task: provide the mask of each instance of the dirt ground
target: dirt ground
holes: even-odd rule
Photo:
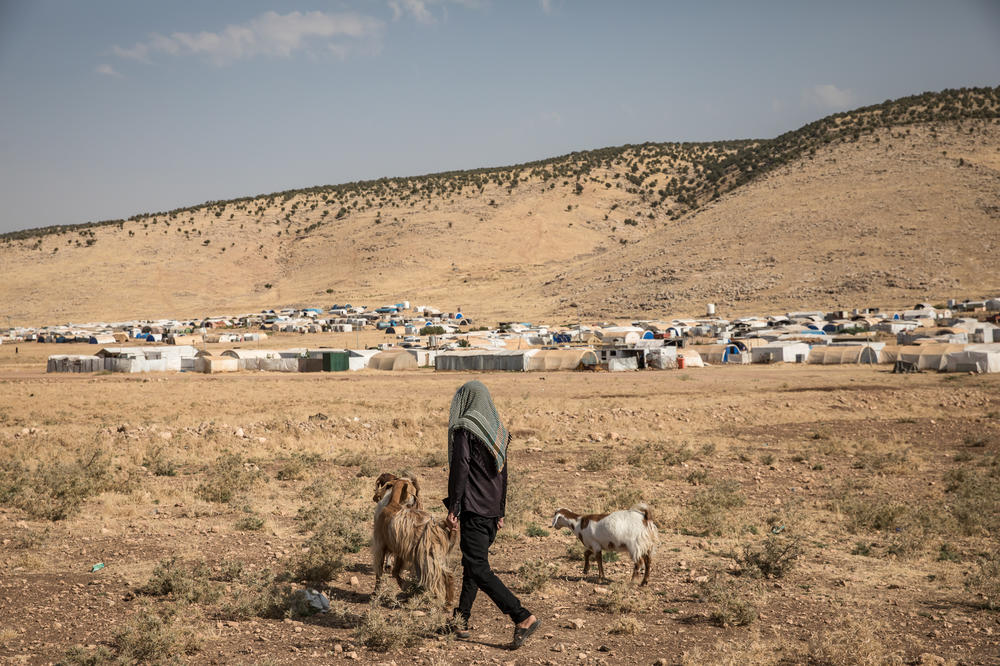
[[[0,514],[0,659],[5,663],[109,663],[122,661],[206,663],[307,663],[332,660],[407,663],[941,663],[1000,664],[1000,620],[996,558],[1000,533],[1000,377],[941,374],[892,375],[886,367],[750,366],[622,373],[459,374],[432,371],[289,374],[45,375],[42,345],[0,346]],[[512,627],[481,594],[475,605],[473,638],[465,643],[433,633],[440,614],[421,596],[371,599],[374,581],[365,539],[370,535],[373,480],[380,472],[409,470],[420,477],[425,505],[437,512],[446,489],[445,432],[449,399],[457,386],[474,377],[486,382],[514,435],[507,523],[491,552],[494,568],[544,624],[519,652],[506,650]],[[641,499],[650,505],[660,531],[648,588],[622,587],[630,572],[627,554],[605,566],[610,582],[584,575],[573,536],[548,528],[556,507],[587,513],[625,507]],[[293,598],[307,583],[330,597],[330,613],[297,615]],[[343,545],[321,575],[306,566]]]

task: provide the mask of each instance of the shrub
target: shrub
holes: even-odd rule
[[[583,466],[584,469],[591,472],[607,470],[613,466],[613,457],[612,452],[606,449],[602,449],[594,452],[588,457]]]
[[[175,476],[177,473],[177,468],[175,462],[168,459],[165,455],[163,446],[152,446],[148,449],[144,458],[142,464],[151,473],[156,476]]]
[[[645,626],[641,621],[634,617],[630,616],[625,616],[618,619],[616,623],[609,629],[609,634],[620,635],[626,635],[633,636],[639,634],[644,630]]]
[[[637,484],[626,479],[613,481],[608,489],[601,494],[601,505],[603,510],[608,511],[612,511],[629,508],[642,501],[642,494],[638,484]]]
[[[370,511],[352,507],[349,493],[356,489],[349,486],[333,491],[327,486],[314,487],[309,490],[316,495],[312,502],[299,510],[297,518],[303,531],[312,531],[312,535],[306,544],[306,548],[290,558],[288,565],[290,573],[296,580],[319,583],[330,579],[346,566],[346,553],[356,553],[368,544],[369,534],[364,527],[370,519]]]
[[[521,588],[524,592],[531,593],[542,589],[545,585],[555,574],[557,570],[557,566],[553,563],[541,558],[526,561],[522,566],[520,566],[517,572],[522,582]]]
[[[176,663],[182,657],[196,652],[199,648],[199,641],[192,628],[179,621],[177,609],[171,606],[162,609],[158,612],[150,608],[144,608],[129,620],[122,629],[115,633],[112,639],[112,647],[119,663],[130,664],[161,664]],[[191,611],[185,611],[186,616]]]
[[[969,576],[966,582],[966,587],[977,594],[985,608],[992,610],[1000,609],[1000,556],[993,554],[993,555],[977,563],[977,570]]]
[[[284,462],[275,473],[275,478],[279,480],[299,480],[305,477],[306,466],[302,456],[294,456]]]
[[[731,581],[716,573],[706,582],[699,583],[699,597],[713,605],[709,617],[712,622],[721,627],[734,626],[745,626],[753,623],[758,618],[758,611],[754,602]]]
[[[73,462],[61,462],[41,463],[32,469],[17,460],[0,460],[0,503],[12,505],[23,510],[33,518],[55,521],[64,519],[75,513],[88,497],[113,489],[127,489],[131,481],[127,474],[117,480],[113,473],[110,455],[101,449],[81,453]]]
[[[198,496],[207,501],[222,503],[229,503],[240,493],[248,491],[262,479],[264,475],[257,465],[247,461],[239,454],[227,453],[219,457],[207,473],[205,480],[198,486],[197,491]]]
[[[398,609],[399,604],[387,594],[384,589],[379,594],[373,597],[368,607],[361,617],[354,635],[362,645],[376,652],[386,652],[396,649],[415,645],[420,637],[420,627],[411,613],[397,612],[391,615],[384,609],[385,604]]]
[[[219,593],[209,581],[210,571],[204,562],[188,565],[181,562],[175,557],[159,561],[154,569],[149,580],[136,591],[140,594],[154,596],[172,596],[175,600],[188,603],[211,602],[218,598]]]
[[[431,335],[442,335],[446,332],[443,326],[432,325],[434,326],[425,326],[418,330],[418,335],[422,336]]]
[[[726,515],[731,509],[742,506],[745,500],[739,489],[739,484],[734,481],[720,481],[705,487],[697,492],[682,515],[682,531],[697,535],[720,534],[728,522]]]
[[[762,548],[756,548],[751,544],[745,544],[741,553],[733,557],[746,574],[756,577],[773,578],[781,578],[793,568],[797,559],[803,552],[797,539],[786,539],[773,535],[769,535],[764,542]]]
[[[234,525],[235,529],[242,531],[258,531],[262,529],[265,521],[263,517],[252,513],[238,519]]]
[[[549,531],[534,523],[528,525],[525,531],[526,535],[530,537],[544,537],[549,536],[550,532]]]
[[[594,604],[597,610],[617,616],[640,612],[645,610],[649,604],[649,595],[647,589],[634,587],[626,581],[618,581],[609,585],[608,592],[597,595]]]
[[[279,582],[270,569],[248,569],[241,561],[232,561],[223,564],[220,579],[230,584],[221,607],[224,616],[238,618],[260,617],[273,619],[313,614],[311,609],[302,609],[300,604],[295,603],[295,592],[289,584]]]

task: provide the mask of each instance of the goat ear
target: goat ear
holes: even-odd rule
[[[413,488],[413,492],[414,496],[418,496],[420,493],[420,488],[418,479],[414,476],[411,476],[410,480],[411,480]]]

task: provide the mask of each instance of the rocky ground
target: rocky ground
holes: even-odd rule
[[[507,525],[491,551],[494,568],[543,622],[541,631],[519,652],[508,651],[512,625],[483,597],[475,602],[473,639],[464,642],[434,634],[443,614],[421,595],[397,595],[394,583],[376,600],[367,550],[373,481],[379,472],[409,470],[421,477],[426,506],[436,510],[446,486],[444,431],[449,395],[470,376],[432,372],[287,375],[48,376],[18,364],[0,347],[0,563],[6,574],[0,582],[0,659],[7,663],[111,663],[117,661],[208,663],[305,663],[334,660],[373,663],[728,663],[753,664],[998,663],[1000,636],[998,545],[1000,506],[1000,395],[996,376],[892,375],[887,369],[807,366],[731,367],[633,373],[482,374],[515,436]],[[570,535],[547,527],[556,506],[599,512],[642,500],[650,504],[661,534],[648,588],[623,585],[631,570],[626,556],[607,564],[608,581],[583,575],[579,549]],[[310,586],[330,598],[330,613],[306,615],[300,596]]]

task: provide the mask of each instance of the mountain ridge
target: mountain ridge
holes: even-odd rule
[[[995,269],[980,259],[952,258],[942,262],[920,249],[920,238],[932,238],[950,258],[972,236],[983,248],[996,247],[1000,87],[926,93],[829,116],[770,140],[635,144],[580,152],[518,165],[315,187],[204,204],[121,220],[11,232],[0,236],[0,253],[9,274],[0,290],[14,317],[107,318],[248,310],[267,305],[335,300],[422,300],[448,308],[462,305],[487,317],[632,317],[697,312],[707,298],[735,312],[810,300],[838,302],[853,298],[904,302],[919,292],[961,297],[1000,286]],[[850,258],[843,248],[852,237],[828,237],[850,231],[869,234],[869,254]],[[966,235],[956,239],[935,231],[950,213],[944,201],[963,216],[944,225]],[[792,242],[812,245],[815,262],[785,251]],[[784,230],[775,252],[761,230],[776,224]],[[712,227],[741,229],[738,243],[711,235]],[[676,243],[687,243],[687,258],[677,262]],[[822,202],[823,212],[807,201],[810,197]],[[903,230],[910,218],[920,223]]]

